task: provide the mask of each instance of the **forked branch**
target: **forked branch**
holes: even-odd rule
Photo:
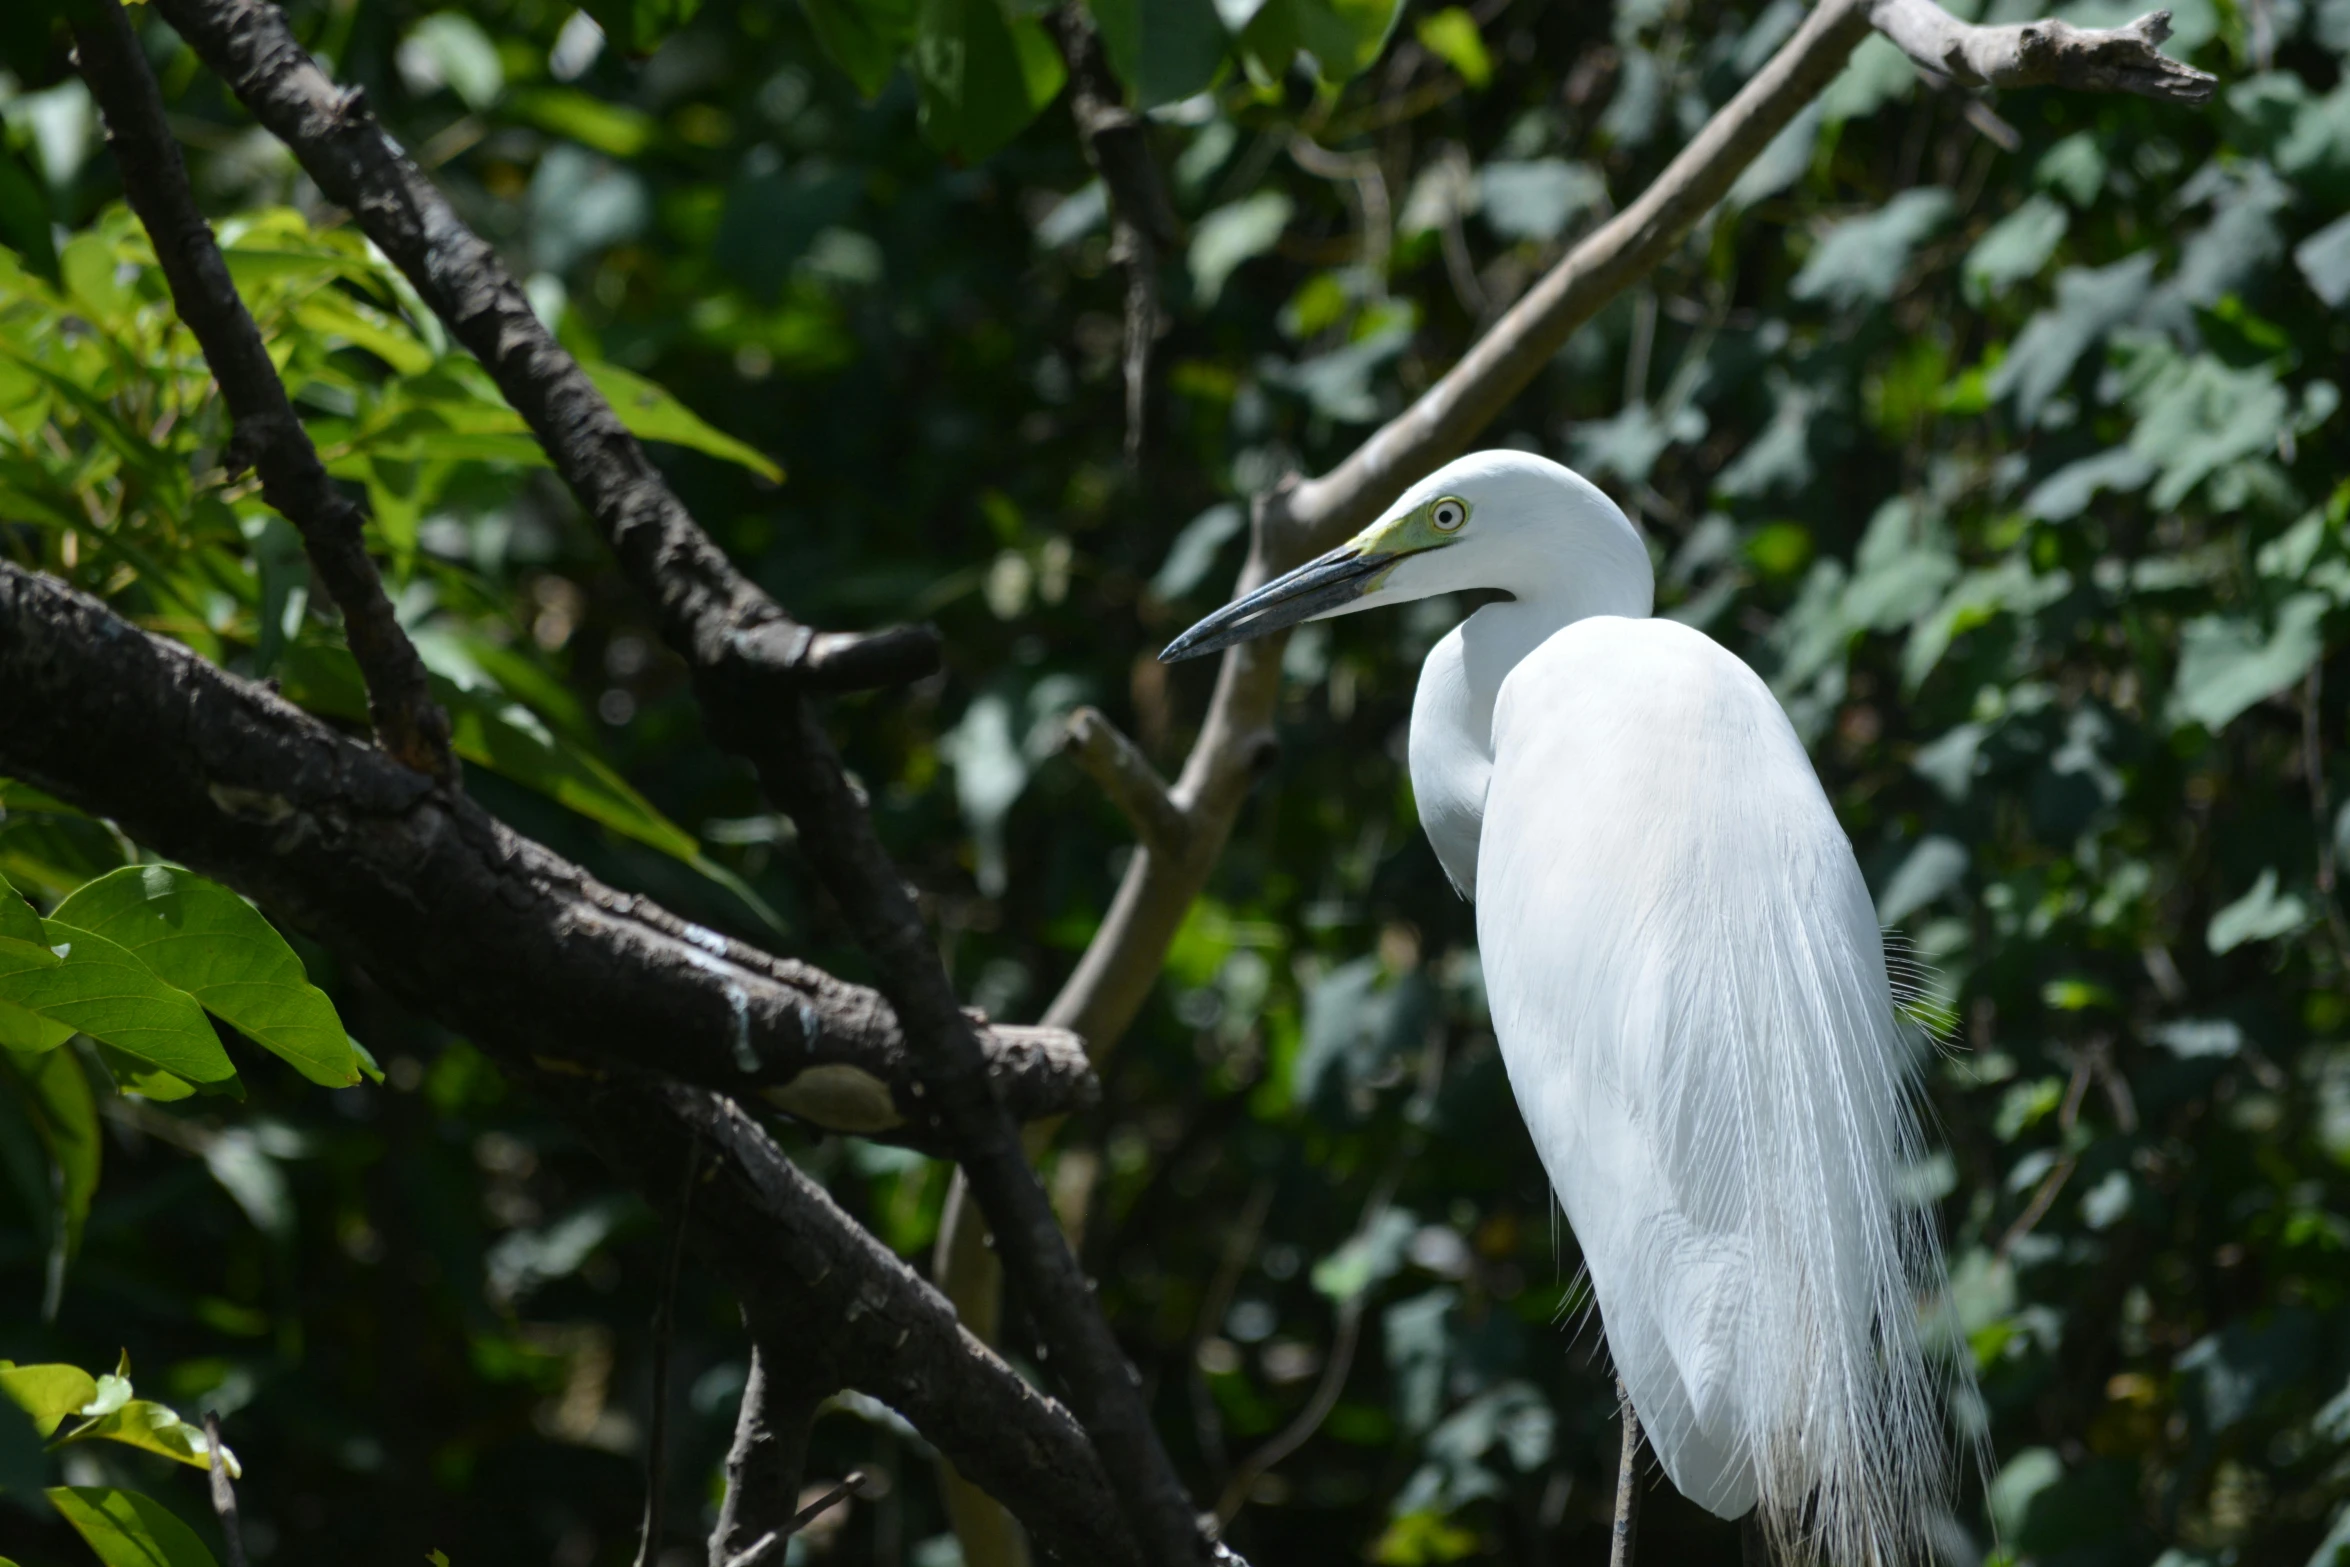
[[[1139,838],[1155,852],[1179,859],[1187,854],[1190,829],[1187,817],[1143,752],[1096,708],[1078,707],[1066,722],[1064,750],[1098,785],[1130,823]]]
[[[1960,21],[1931,0],[1870,0],[1868,21],[1921,67],[1973,88],[2062,87],[2088,91],[2117,91],[2191,105],[2210,101],[2217,79],[2160,53],[2159,47],[2171,34],[2171,13],[2166,10],[2153,11],[2118,29],[2083,29],[2055,19],[1987,27]]]
[[[99,105],[130,204],[149,234],[179,315],[195,335],[232,415],[234,431],[226,461],[258,472],[266,501],[297,528],[312,565],[343,618],[350,650],[363,676],[373,725],[384,749],[406,766],[435,778],[455,779],[448,719],[430,696],[424,664],[397,619],[366,546],[360,513],[332,482],[299,420],[253,319],[237,292],[209,225],[196,205],[178,147],[166,126],[159,88],[117,0],[97,0],[73,31],[80,69]]]
[[[508,270],[383,132],[357,92],[338,90],[293,38],[283,14],[266,0],[157,0],[161,11],[331,199],[344,206],[491,374],[605,535],[623,570],[651,606],[664,639],[692,669],[712,735],[752,763],[769,798],[800,825],[799,843],[875,966],[919,1073],[928,1126],[956,1153],[1031,1307],[1059,1377],[1112,1477],[1119,1503],[1152,1567],[1189,1567],[1207,1553],[1195,1515],[1151,1424],[1129,1368],[1060,1232],[1011,1122],[996,1099],[979,1035],[959,1004],[913,898],[877,837],[860,791],[852,785],[795,672],[755,653],[770,628],[790,618],[739,572],[696,524],[581,368],[542,325]]]

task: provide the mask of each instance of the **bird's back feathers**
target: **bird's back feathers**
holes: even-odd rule
[[[1918,1155],[1913,1079],[1919,1046],[1897,1017],[1870,895],[1806,754],[1772,694],[1748,667],[1700,633],[1667,621],[1595,617],[1568,624],[1517,664],[1499,689],[1478,861],[1478,926],[1496,1030],[1524,1116],[1586,1258],[1611,1354],[1666,1471],[1682,1491],[1725,1518],[1758,1504],[1780,1543],[1845,1564],[1915,1559],[1947,1471],[1934,1385],[1917,1337],[1917,1291],[1940,1273],[1930,1216],[1901,1198],[1899,1172]]]

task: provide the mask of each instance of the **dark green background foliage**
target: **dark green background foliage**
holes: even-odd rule
[[[2224,78],[2208,111],[2042,91],[2006,95],[2010,153],[1875,42],[1667,268],[1578,337],[1490,435],[1574,462],[1642,519],[1660,563],[1661,603],[1754,660],[1796,715],[1880,898],[1956,1025],[1928,1076],[1948,1154],[1919,1175],[1946,1220],[1955,1279],[1937,1333],[1978,1365],[2006,1550],[2065,1567],[2309,1562],[2350,1537],[2350,934],[2339,892],[2350,670],[2326,671],[2350,615],[2350,431],[2335,383],[2350,346],[2350,3],[2182,0],[2172,49]],[[1245,497],[1291,468],[1323,469],[1440,370],[1563,245],[1629,199],[1796,24],[1799,7],[1508,0],[1366,21],[1345,3],[1274,0],[1229,53],[1220,22],[1153,0],[1099,7],[1183,216],[1144,470],[1120,469],[1119,297],[1106,226],[1033,17],[983,0],[606,3],[607,48],[561,3],[297,5],[297,24],[503,250],[581,355],[670,390],[636,414],[700,520],[794,612],[825,626],[933,616],[947,635],[944,675],[833,715],[971,1001],[1012,1019],[1039,1012],[1096,924],[1128,841],[1112,811],[1052,748],[1060,714],[1094,701],[1173,769],[1212,676],[1150,655],[1229,590]],[[1256,1561],[1598,1560],[1615,1446],[1612,1389],[1481,1010],[1472,922],[1417,832],[1400,755],[1416,660],[1465,606],[1443,602],[1308,630],[1291,645],[1281,751],[1091,1114],[1062,1132],[1053,1180],[1100,1174],[1083,1246],[1189,1480],[1205,1499],[1342,1364],[1343,1393],[1308,1442],[1257,1485],[1234,1538]],[[259,1560],[615,1564],[632,1551],[659,1227],[473,1049],[379,1000],[360,954],[301,950],[388,1081],[327,1092],[233,1040],[246,1098],[103,1099],[105,1175],[55,1324],[41,1323],[46,1210],[0,1231],[0,1355],[104,1367],[127,1345],[146,1394],[227,1414]],[[143,24],[205,198],[250,256],[239,274],[339,475],[366,490],[402,609],[473,733],[468,787],[523,829],[698,918],[861,974],[746,775],[705,742],[677,669],[495,396],[160,24]],[[22,265],[0,272],[0,545],[332,715],[356,710],[288,529],[214,470],[224,421],[164,298],[62,53],[18,62],[0,210]],[[811,1542],[813,1560],[952,1561],[923,1458],[876,1407],[842,1407],[819,1424],[814,1474],[878,1464],[899,1484]],[[711,1495],[745,1354],[730,1304],[686,1271],[673,1466],[687,1520]],[[0,1535],[35,1562],[81,1559],[30,1488],[120,1479],[202,1517],[201,1477],[113,1449],[48,1458],[0,1428]],[[894,1246],[926,1258],[946,1172],[915,1155],[786,1132],[795,1154]],[[12,786],[0,867],[44,906],[136,848]],[[1657,1488],[1645,1540],[1655,1559],[1729,1559],[1735,1537]],[[1298,134],[1367,159],[1336,183],[1291,158]],[[1302,38],[1334,81],[1283,63]],[[1987,1548],[1981,1484],[1960,1515]]]

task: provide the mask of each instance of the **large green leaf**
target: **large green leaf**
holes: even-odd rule
[[[300,959],[267,919],[235,893],[175,866],[150,865],[124,868],[84,885],[58,906],[56,920],[103,936],[133,953],[166,982],[191,995],[207,1009],[320,1085],[345,1088],[360,1081],[359,1059],[329,998],[309,981]]]
[[[1033,21],[1009,22],[996,0],[919,0],[913,55],[921,90],[920,122],[924,136],[940,149],[971,160],[983,157],[1010,141],[1059,92],[1066,70],[1050,41]]]
[[[198,1084],[233,1084],[236,1073],[204,1012],[192,997],[163,980],[133,953],[105,937],[52,919],[44,926],[53,946],[63,949],[64,962],[46,967],[0,954],[0,1001],[104,1042]]]
[[[45,1495],[107,1567],[218,1567],[214,1557],[192,1530],[161,1504],[141,1494],[105,1487],[59,1487],[46,1490]]]
[[[212,1447],[206,1431],[165,1405],[151,1400],[129,1399],[114,1408],[79,1425],[57,1439],[57,1445],[87,1441],[112,1441],[155,1454],[195,1468],[209,1470],[212,1466]],[[242,1477],[241,1464],[224,1442],[220,1450],[220,1462],[232,1477]]]

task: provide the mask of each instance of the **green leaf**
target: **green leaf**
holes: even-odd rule
[[[870,100],[886,85],[914,34],[914,12],[910,0],[801,0],[812,29],[825,53],[850,77],[862,95]]]
[[[1480,90],[1491,81],[1493,66],[1476,21],[1468,11],[1456,6],[1446,8],[1420,20],[1415,27],[1416,36],[1425,48],[1451,65],[1469,87]]]
[[[676,858],[732,893],[770,927],[781,929],[775,912],[732,872],[705,857],[696,838],[676,824],[583,745],[552,732],[529,708],[488,691],[467,688],[436,673],[430,677],[431,691],[451,717],[453,748],[461,758],[544,795],[611,830]],[[349,653],[339,648],[300,646],[287,650],[282,667],[282,689],[288,700],[323,715],[364,723],[367,713],[364,686]]]
[[[1113,68],[1144,109],[1184,100],[1209,87],[1227,56],[1230,43],[1213,6],[1201,0],[1088,0]]]
[[[655,128],[652,118],[639,109],[609,102],[574,87],[537,87],[516,91],[508,97],[504,112],[510,117],[618,158],[631,158],[642,152],[652,139]]]
[[[212,1451],[206,1431],[163,1404],[148,1400],[126,1399],[123,1403],[59,1438],[56,1445],[103,1439],[143,1450],[198,1469],[209,1470],[212,1465]],[[220,1462],[232,1478],[242,1477],[242,1468],[232,1451],[222,1444]]]
[[[40,966],[53,966],[62,961],[47,943],[40,918],[4,875],[0,875],[0,954],[29,960]]]
[[[2183,627],[2178,671],[2169,709],[2174,722],[2194,721],[2215,732],[2254,705],[2302,679],[2323,649],[2322,621],[2331,603],[2323,593],[2297,593],[2279,611],[2274,630],[2264,637],[2257,625],[2234,617],[2204,615]]]
[[[2309,919],[2308,906],[2295,894],[2280,891],[2278,874],[2273,867],[2264,870],[2249,891],[2214,914],[2207,927],[2207,946],[2214,955],[2221,955],[2249,942],[2269,940],[2293,932]]]
[[[30,1417],[41,1436],[47,1438],[64,1419],[92,1403],[98,1395],[96,1379],[80,1368],[65,1364],[40,1364],[21,1366],[0,1362],[0,1390]]]
[[[138,1493],[103,1487],[56,1487],[44,1493],[107,1567],[218,1567],[215,1558],[192,1531],[160,1503]]]
[[[128,1055],[101,1041],[93,1041],[101,1061],[114,1080],[118,1091],[158,1102],[171,1102],[187,1098],[194,1094],[195,1088],[183,1079]]]
[[[1379,58],[1402,10],[1400,0],[1267,0],[1243,31],[1243,42],[1261,69],[1277,77],[1300,49],[1312,57],[1324,81],[1339,83],[1359,75]]]
[[[1187,258],[1195,293],[1203,306],[1213,304],[1230,276],[1247,261],[1274,248],[1294,211],[1292,200],[1280,191],[1263,191],[1208,213],[1195,227]]]
[[[0,954],[0,1001],[87,1034],[199,1084],[229,1084],[235,1080],[235,1070],[196,1000],[165,982],[132,953],[106,937],[53,920],[44,925],[53,946],[64,948],[64,963],[45,968]]]
[[[784,478],[782,468],[753,447],[712,427],[657,384],[608,363],[589,364],[586,371],[631,432],[641,439],[674,443],[735,463],[774,483]]]
[[[55,919],[110,939],[135,955],[165,981],[183,991],[259,1045],[287,1061],[311,1081],[329,1087],[352,1086],[360,1080],[359,1064],[331,1000],[309,981],[300,959],[266,918],[235,893],[175,866],[150,865],[124,868],[85,885],[60,904]]]
[[[51,1296],[61,1287],[64,1268],[78,1253],[82,1233],[99,1178],[102,1150],[96,1105],[87,1076],[71,1051],[53,1050],[31,1055],[0,1050],[0,1079],[13,1087],[46,1153],[53,1175],[50,1185],[54,1222],[51,1238]]]
[[[1058,93],[1066,71],[1050,41],[1033,21],[1009,22],[996,0],[919,0],[913,56],[921,91],[920,123],[925,138],[942,150],[974,161],[1007,144]]]
[[[29,270],[55,284],[59,279],[59,259],[53,243],[52,217],[45,183],[16,149],[0,141],[0,243],[15,251]]]

